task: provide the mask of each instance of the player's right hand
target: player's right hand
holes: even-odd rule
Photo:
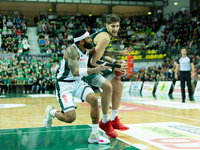
[[[175,79],[178,80],[178,76],[179,75],[175,74]]]

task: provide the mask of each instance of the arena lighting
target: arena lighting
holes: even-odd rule
[[[148,15],[151,15],[153,13],[149,12],[148,11]]]
[[[92,13],[89,13],[89,17],[92,17]]]
[[[53,9],[49,9],[50,13],[52,10]]]
[[[178,5],[178,3],[176,2],[174,2],[174,5]]]

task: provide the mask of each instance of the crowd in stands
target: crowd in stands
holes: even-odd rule
[[[139,55],[140,53],[144,59],[148,50],[155,49],[156,53],[167,54],[166,60],[162,65],[154,66],[145,69],[141,69],[136,73],[127,78],[126,76],[122,77],[122,81],[157,81],[155,82],[164,81],[171,81],[175,82],[174,73],[177,57],[170,57],[180,55],[181,46],[187,47],[189,55],[192,57],[195,65],[200,65],[200,59],[197,53],[199,53],[198,48],[199,40],[200,42],[199,10],[196,10],[189,13],[186,11],[180,11],[175,14],[169,15],[169,19],[165,22],[162,19],[162,15],[158,14],[154,16],[148,15],[139,15],[127,17],[121,17],[121,22],[118,37],[113,39],[112,49],[117,50],[122,50],[126,47],[131,46],[136,50],[139,50]],[[91,34],[105,25],[105,16],[98,17],[80,16],[82,17],[74,16],[46,16],[42,15],[34,19],[37,29],[37,33],[39,36],[38,41],[41,53],[49,54],[53,53],[57,57],[53,57],[44,61],[39,61],[33,57],[30,62],[26,61],[22,55],[16,55],[15,59],[9,58],[4,59],[0,58],[0,93],[15,93],[18,91],[25,91],[25,93],[37,93],[54,90],[55,80],[56,82],[56,76],[60,63],[60,57],[62,60],[62,55],[68,46],[73,43],[73,34],[77,29],[82,28],[87,29]],[[8,15],[2,15],[0,18],[0,31],[2,38],[2,44],[0,48],[1,53],[11,53],[26,54],[30,48],[27,33],[27,21],[24,15],[20,15],[16,17]],[[154,37],[154,36],[157,31],[164,23],[165,27],[160,36]],[[195,85],[198,78],[198,73],[193,80]]]
[[[77,29],[82,28],[87,29],[91,34],[97,30],[105,26],[106,21],[104,16],[98,17],[99,16],[94,17],[84,16],[78,17],[80,16],[59,16],[52,18],[42,15],[40,17],[36,16],[34,20],[37,27],[37,33],[39,36],[39,44],[41,53],[55,53],[62,54],[62,50],[63,52],[67,46],[73,43],[73,34]],[[113,49],[117,50],[121,50],[128,46],[137,46],[137,48],[145,48],[148,43],[163,22],[161,13],[154,17],[147,15],[139,15],[127,17],[121,17],[121,22],[120,26],[119,34],[118,38],[113,41],[115,44]]]
[[[144,58],[149,58],[145,56],[150,52],[147,50],[154,50],[153,54],[165,54],[164,57],[168,57],[173,58],[180,55],[180,51],[181,47],[187,47],[190,51],[187,53],[194,55],[195,53],[199,53],[198,48],[200,41],[199,10],[199,9],[190,12],[184,11],[180,11],[175,14],[169,14],[169,19],[164,21],[162,15],[163,14],[145,15],[146,14],[127,17],[121,17],[120,29],[119,32],[118,37],[113,39],[111,50],[122,50],[126,47],[132,46],[134,49],[140,51],[135,55],[141,55],[141,59]],[[91,33],[92,33],[106,25],[105,24],[105,16],[88,17],[90,16],[54,16],[54,18],[42,15],[34,19],[34,20],[38,30],[37,31],[39,35],[39,44],[41,49],[41,53],[55,53],[62,54],[66,47],[73,43],[73,39],[72,35],[77,29],[81,28],[85,28]],[[165,24],[164,29],[158,36],[154,36],[160,27]]]
[[[168,55],[165,56],[169,57],[179,55],[181,50],[181,47],[186,47],[188,50],[188,55],[193,55],[200,54],[199,52],[200,42],[200,10],[198,9],[197,9],[190,12],[184,11],[179,10],[176,14],[170,13],[172,14],[168,14],[169,18],[165,24],[164,30],[161,34],[160,37],[156,37],[157,42],[156,47],[158,53],[163,53]]]
[[[44,61],[39,61],[33,56],[30,61],[31,62],[25,61],[24,56],[18,57],[17,56],[13,59],[9,57],[5,59],[0,57],[0,94],[5,93],[16,93],[25,91],[25,93],[44,93],[48,91],[50,91],[52,94],[55,89],[55,87],[56,77],[57,71],[60,65],[60,61],[57,56],[55,59],[49,58]]]
[[[18,15],[17,17],[14,15],[4,15],[0,14],[0,34],[1,38],[0,39],[2,39],[0,43],[1,43],[0,48],[0,53],[19,53],[17,54],[24,53],[28,53],[30,47],[27,34],[27,20],[25,16],[23,15]]]

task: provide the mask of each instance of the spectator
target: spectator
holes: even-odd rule
[[[23,46],[23,53],[26,52],[28,52],[30,50],[30,46],[26,41],[25,44]]]
[[[44,38],[40,38],[42,39],[39,41],[39,44],[40,48],[45,46],[45,42]]]

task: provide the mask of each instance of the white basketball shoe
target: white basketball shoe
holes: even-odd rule
[[[43,121],[43,125],[48,129],[50,129],[52,125],[52,122],[54,117],[50,112],[53,108],[54,110],[54,107],[50,105],[46,108],[45,115]]]
[[[100,135],[100,133],[98,132],[94,134],[93,135],[91,131],[90,136],[88,140],[89,143],[105,144],[109,144],[110,142],[110,140]]]

